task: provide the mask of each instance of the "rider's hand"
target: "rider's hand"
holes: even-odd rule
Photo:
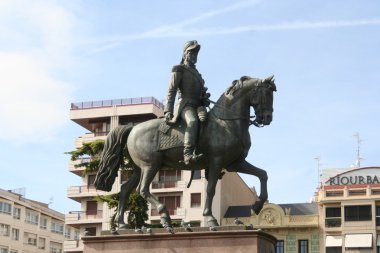
[[[170,121],[173,117],[173,113],[169,112],[166,112],[165,115],[165,121],[166,123]]]

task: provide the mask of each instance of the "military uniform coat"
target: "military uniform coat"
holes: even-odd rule
[[[206,90],[204,85],[204,81],[200,73],[196,69],[183,64],[175,65],[172,70],[172,74],[167,95],[167,102],[164,109],[164,113],[168,112],[172,112],[174,115],[173,122],[176,122],[182,111],[185,106],[188,105],[196,108],[203,105],[202,99],[205,95]],[[178,91],[179,95],[179,99],[178,103],[176,107],[176,111],[174,113],[174,108],[175,98]]]

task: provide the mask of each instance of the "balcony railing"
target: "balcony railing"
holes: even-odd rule
[[[131,105],[146,104],[153,104],[157,106],[158,108],[162,109],[164,108],[163,104],[153,97],[140,97],[138,98],[131,98],[119,99],[109,100],[91,101],[85,102],[71,103],[71,110],[85,109],[92,108],[104,107],[117,106]]]
[[[69,187],[67,191],[68,195],[76,194],[87,193],[95,193],[99,191],[95,188],[95,186],[91,184],[92,185],[77,186],[73,186]]]
[[[90,220],[88,219],[102,219],[103,213],[103,211],[101,210],[91,210],[87,211],[70,211],[68,215],[66,215],[66,222],[69,221]]]
[[[177,215],[177,209],[173,209],[167,208],[168,213],[171,215]],[[151,216],[160,216],[159,212],[155,209],[151,209]]]
[[[157,182],[152,182],[152,189],[156,189],[169,188],[174,188],[178,187],[178,181],[169,181],[163,182],[155,181]]]
[[[340,227],[341,225],[341,219],[340,217],[338,218],[326,218],[325,221],[325,227],[329,227],[327,228],[334,227]]]

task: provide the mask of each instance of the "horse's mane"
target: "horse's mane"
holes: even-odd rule
[[[228,87],[224,94],[227,95],[232,95],[238,90],[243,87],[243,82],[247,80],[252,79],[252,77],[247,76],[243,76],[238,80],[234,80],[231,85],[232,86]]]

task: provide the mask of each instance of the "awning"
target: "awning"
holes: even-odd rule
[[[325,246],[328,247],[342,247],[342,236],[326,236],[326,241]]]
[[[371,248],[372,246],[372,234],[348,234],[346,235],[345,236],[345,247],[348,248]]]

